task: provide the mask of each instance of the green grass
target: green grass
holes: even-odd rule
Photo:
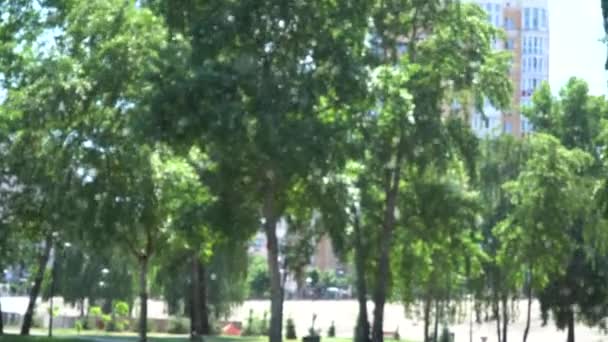
[[[85,331],[77,337],[74,330],[70,329],[60,330],[58,329],[55,333],[55,338],[51,339],[43,336],[30,336],[8,335],[0,336],[0,342],[84,342],[88,341],[109,342],[136,342],[138,339],[137,335],[133,333],[109,334],[97,331]],[[208,336],[204,338],[204,342],[268,342],[268,337],[242,337],[220,336]],[[151,342],[185,342],[189,341],[188,336],[149,334],[148,339]],[[332,338],[322,337],[321,342],[352,342],[352,338]],[[386,342],[397,342],[390,339],[385,339]],[[402,340],[399,342],[412,342],[410,341]],[[301,341],[299,339],[292,341]]]
[[[83,342],[83,340],[78,338],[72,337],[57,337],[53,339],[47,337],[37,336],[27,336],[11,335],[7,334],[0,337],[0,341],[5,342],[60,342],[76,342]]]

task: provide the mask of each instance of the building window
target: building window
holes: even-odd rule
[[[546,29],[547,27],[547,10],[545,9],[541,9],[541,18],[540,16],[541,22],[541,27],[542,29]]]
[[[530,8],[525,8],[524,11],[524,29],[529,29],[530,27]]]
[[[539,72],[544,73],[543,63],[543,59],[541,56],[538,61]]]
[[[509,134],[512,133],[512,123],[508,122],[505,122],[504,128],[504,132]]]
[[[538,54],[538,39],[539,41],[538,37],[534,37],[533,43],[534,41],[533,51],[532,49],[533,53],[534,54]]]
[[[544,40],[541,36],[539,39],[539,54],[543,54],[544,52]]]
[[[533,71],[536,72],[538,67],[538,62],[536,57],[535,57],[531,60],[533,60]]]
[[[513,50],[514,48],[514,40],[512,39],[508,39],[506,42],[506,49],[509,50]]]
[[[538,8],[534,8],[533,11],[533,18],[532,25],[534,30],[538,30],[539,28],[539,10]]]
[[[510,30],[514,30],[515,28],[515,26],[512,18],[505,18],[505,29]]]

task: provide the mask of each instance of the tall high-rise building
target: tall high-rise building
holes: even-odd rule
[[[480,136],[497,135],[503,133],[521,136],[530,132],[533,128],[529,121],[521,114],[521,106],[530,104],[532,94],[544,81],[548,81],[549,65],[549,21],[548,0],[472,0],[487,11],[489,21],[494,25],[504,29],[506,33],[506,40],[495,42],[495,49],[506,50],[513,52],[513,61],[510,74],[514,87],[512,109],[507,112],[500,111],[488,104],[484,106],[484,115],[476,114],[472,116],[471,123],[473,130]]]

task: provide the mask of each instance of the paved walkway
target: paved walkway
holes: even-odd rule
[[[337,336],[348,337],[353,336],[358,310],[358,304],[355,300],[333,301],[285,301],[284,317],[294,319],[298,336],[304,336],[310,326],[313,312],[317,314],[316,326],[322,329],[324,336],[333,320],[336,327]],[[393,331],[399,328],[400,337],[416,341],[423,341],[423,326],[422,322],[406,318],[403,306],[399,304],[387,304],[385,308],[385,331]],[[533,316],[530,335],[527,341],[536,342],[555,342],[566,341],[566,331],[558,331],[552,321],[546,327],[542,327],[538,303],[534,303]],[[236,309],[231,319],[246,322],[251,308],[256,316],[262,317],[263,311],[269,311],[270,307],[269,301],[246,301],[243,305]],[[525,325],[526,302],[522,300],[519,304],[519,319],[514,323],[509,325],[508,341],[521,341]],[[576,335],[577,341],[588,342],[597,342],[608,341],[608,335],[604,335],[597,329],[591,329],[579,323],[576,328]],[[473,326],[473,341],[480,342],[482,336],[488,337],[488,342],[496,342],[496,322],[487,323]],[[467,321],[461,324],[451,327],[456,337],[456,342],[469,342],[469,325]],[[373,303],[368,302],[368,311],[371,319],[373,307]]]

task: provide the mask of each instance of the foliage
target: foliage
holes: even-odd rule
[[[257,256],[252,256],[249,261],[247,280],[249,285],[250,297],[255,298],[266,298],[268,295],[268,290],[270,283],[267,264],[265,259]]]
[[[254,315],[253,310],[250,310],[249,315],[247,319],[247,323],[242,331],[242,336],[268,336],[268,328],[269,330],[268,321],[268,312],[264,311],[262,318]]]
[[[168,333],[173,334],[186,334],[190,333],[189,325],[188,320],[182,317],[175,317],[170,319],[169,324]]]

